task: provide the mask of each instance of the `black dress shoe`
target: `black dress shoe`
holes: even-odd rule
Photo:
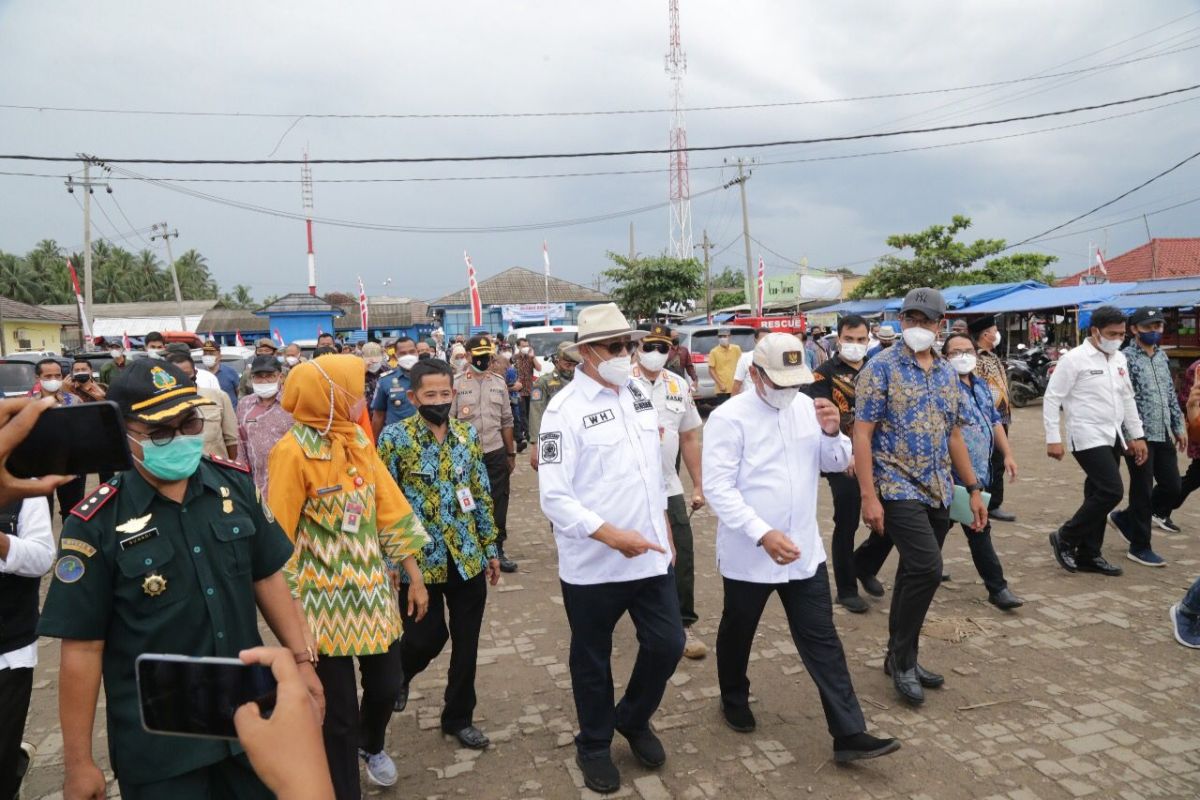
[[[941,582],[951,582],[951,575],[947,572],[943,572],[941,575]]]
[[[834,759],[836,763],[847,763],[853,761],[874,758],[886,755],[900,749],[900,743],[894,738],[882,739],[863,732],[849,736],[834,738]]]
[[[885,593],[884,585],[873,575],[860,575],[858,579],[865,591],[873,597],[882,597]]]
[[[1023,606],[1024,601],[1006,587],[995,593],[990,594],[988,598],[989,602],[1002,610],[1011,610]]]
[[[1119,576],[1123,574],[1122,568],[1112,564],[1102,557],[1098,556],[1092,559],[1078,559],[1076,564],[1078,571],[1083,572],[1097,573],[1112,577]]]
[[[885,672],[891,675],[894,687],[901,698],[911,705],[921,705],[924,701],[924,692],[922,688],[915,668],[905,670],[895,669],[893,656],[889,656],[885,661]]]
[[[498,559],[501,571],[505,573],[515,573],[518,569],[518,563],[508,558],[502,549],[498,551]]]
[[[402,684],[401,688],[394,705],[394,712],[401,712],[405,710],[409,697],[409,685],[407,682]]]
[[[1066,546],[1062,544],[1059,531],[1055,531],[1049,535],[1049,540],[1054,556],[1056,560],[1062,568],[1069,572],[1076,572],[1078,567],[1074,553],[1069,550]]]
[[[869,606],[866,601],[857,595],[850,595],[837,598],[837,603],[853,613],[864,613],[869,610]]]
[[[722,698],[720,705],[720,709],[727,726],[739,733],[750,733],[756,729],[756,719],[748,706],[740,706],[726,703]]]
[[[623,730],[618,727],[617,731],[626,738],[636,759],[645,767],[654,769],[662,766],[666,760],[665,750],[661,742],[651,729],[636,732]]]
[[[443,732],[447,735],[455,737],[463,746],[470,749],[481,750],[485,749],[489,746],[490,741],[486,735],[473,725],[456,730],[452,730],[443,728]]]
[[[585,786],[592,791],[602,794],[609,794],[620,790],[620,773],[607,752],[600,755],[584,758],[576,754],[576,764],[580,769],[583,777]]]
[[[988,511],[988,518],[990,519],[1007,522],[1013,522],[1017,519],[1016,515],[1006,511],[1001,508]]]
[[[925,688],[939,688],[943,686],[945,682],[944,676],[926,669],[917,663],[914,668],[918,680],[921,686]],[[885,659],[885,674],[892,676],[892,664],[891,659]]]

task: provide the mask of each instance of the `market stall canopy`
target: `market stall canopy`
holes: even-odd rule
[[[1035,288],[1018,291],[963,310],[966,314],[992,314],[1022,312],[1065,307],[1084,306],[1094,307],[1105,303],[1118,295],[1134,290],[1137,284],[1133,283],[1101,284]]]

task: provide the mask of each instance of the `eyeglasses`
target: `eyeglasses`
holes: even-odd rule
[[[924,325],[935,324],[938,320],[931,320],[923,314],[916,312],[909,312],[902,315],[903,320],[912,324]]]
[[[592,346],[606,350],[612,356],[618,356],[624,353],[630,354],[634,352],[636,346],[634,342],[629,340],[624,341],[610,342],[606,344],[598,343]]]
[[[649,343],[645,342],[641,344],[641,351],[647,353],[656,351],[662,354],[667,354],[670,350],[670,345],[658,342]]]
[[[194,411],[178,425],[170,427],[154,427],[147,433],[132,431],[130,432],[140,438],[149,439],[155,446],[164,446],[170,443],[178,435],[194,436],[203,433],[204,418]]]

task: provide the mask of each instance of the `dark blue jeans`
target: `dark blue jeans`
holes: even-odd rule
[[[608,753],[615,728],[630,732],[645,731],[663,696],[667,683],[683,653],[684,637],[673,570],[665,575],[637,580],[590,585],[575,585],[561,582],[564,604],[571,631],[569,664],[580,731],[576,738],[577,752],[582,759]],[[634,624],[639,647],[633,670],[627,682],[624,696],[615,706],[611,665],[612,635],[617,623],[627,612]]]

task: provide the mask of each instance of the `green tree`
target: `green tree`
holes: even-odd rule
[[[743,289],[736,289],[738,290],[714,291],[712,301],[713,309],[727,308],[733,306],[741,305],[746,303],[745,293]]]
[[[0,295],[17,301],[29,303],[37,302],[37,297],[39,282],[36,275],[26,260],[13,254],[5,253],[0,253]]]
[[[606,255],[616,266],[601,274],[614,285],[610,293],[626,314],[636,319],[652,319],[662,307],[674,304],[682,304],[695,299],[704,293],[703,266],[695,259],[677,259],[665,255],[649,258],[632,259],[610,251]]]
[[[883,256],[862,282],[851,293],[851,298],[903,296],[910,289],[925,286],[940,288],[956,284],[993,283],[1032,279],[1049,282],[1048,266],[1056,257],[1034,253],[1012,254],[986,261],[1006,249],[1004,239],[980,239],[970,243],[956,241],[956,235],[972,225],[970,218],[956,214],[949,225],[933,225],[921,232],[888,236],[886,241],[889,246],[901,251],[912,249],[912,258],[891,254]]]
[[[745,275],[744,271],[730,267],[725,267],[720,273],[712,276],[712,285],[714,289],[739,289],[744,290],[745,282]]]
[[[189,249],[176,260],[175,265],[183,297],[190,300],[205,299],[216,299],[219,295],[219,290],[209,271],[206,258],[194,249]]]
[[[228,309],[252,309],[260,307],[255,302],[249,287],[242,284],[238,284],[233,287],[233,292],[221,294],[221,302],[224,307]]]

